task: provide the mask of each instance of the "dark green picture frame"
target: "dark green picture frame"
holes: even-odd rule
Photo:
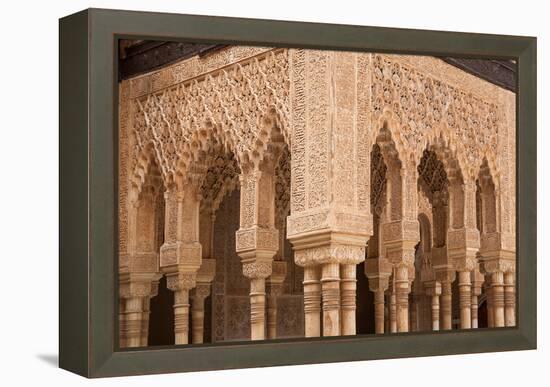
[[[60,367],[87,377],[97,377],[345,361],[532,349],[536,346],[536,38],[525,37],[278,21],[92,9],[60,19],[60,320],[59,335]],[[132,350],[118,350],[116,336],[117,212],[117,40],[124,37],[179,41],[246,44],[463,57],[515,59],[518,64],[517,114],[517,327],[479,330],[456,330],[444,332],[325,338],[277,340],[255,343],[251,342],[160,347]]]

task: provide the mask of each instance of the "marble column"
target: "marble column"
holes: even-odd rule
[[[287,271],[286,261],[274,261],[272,267],[272,273],[267,280],[267,333],[267,339],[273,339],[277,338],[277,303],[278,297],[283,293],[283,284]]]
[[[122,323],[120,330],[120,347],[134,347],[147,346],[147,342],[149,319],[149,306],[150,298],[156,295],[156,291],[160,275],[157,273],[122,273],[120,277],[119,293],[120,295],[120,304],[119,309],[123,313],[119,319]]]
[[[250,306],[251,316],[250,320],[251,332],[251,340],[264,340],[266,336],[266,321],[265,317],[266,311],[266,278],[270,276],[272,268],[272,261],[255,261],[257,262],[243,263],[243,274],[250,279]]]
[[[491,328],[495,327],[494,316],[493,303],[494,305],[493,298],[493,294],[492,287],[490,281],[490,275],[486,276],[486,288],[485,286],[487,296],[486,300],[487,314],[488,327]]]
[[[411,294],[409,298],[410,298],[409,303],[409,319],[410,323],[409,330],[412,332],[416,332],[419,330],[418,327],[419,320],[418,317],[419,296],[415,294]]]
[[[393,333],[397,332],[397,313],[396,300],[395,285],[393,280],[390,290],[389,300],[390,298],[389,307],[389,315],[390,327],[389,329],[391,333]]]
[[[341,282],[340,281],[341,302],[341,335],[356,335],[356,281],[357,283],[356,274],[356,264],[340,264]]]
[[[425,284],[426,295],[430,297],[431,301],[431,312],[432,330],[437,332],[440,328],[440,297],[442,289],[440,283],[436,281],[432,281]]]
[[[395,285],[396,307],[396,312],[397,332],[409,332],[409,304],[408,302],[410,290],[410,284],[408,276],[409,270],[407,266],[403,265],[397,267],[395,271]]]
[[[189,326],[190,292],[196,285],[197,273],[202,264],[202,247],[199,237],[200,206],[201,196],[199,192],[201,172],[196,168],[193,173],[189,173],[189,178],[185,193],[174,188],[165,192],[165,225],[164,242],[160,250],[160,266],[167,278],[167,288],[174,292],[174,322],[175,344],[189,344]]]
[[[365,260],[365,273],[368,279],[369,286],[369,290],[374,293],[375,332],[377,334],[382,334],[388,329],[385,329],[385,293],[389,286],[389,281],[392,271],[392,265],[385,259],[378,257],[372,257]]]
[[[455,271],[449,266],[445,266],[439,270],[436,268],[436,280],[440,283],[441,287],[440,302],[440,330],[448,330],[452,329],[452,283],[455,281],[456,277]]]
[[[150,309],[150,303],[151,297],[144,297],[143,301],[142,324],[140,345],[143,346],[147,346],[148,340],[149,327]]]
[[[375,298],[374,302],[375,322],[375,334],[383,334],[385,329],[385,291],[382,289],[378,289],[374,292]]]
[[[321,316],[321,281],[320,283],[321,270],[320,265],[310,265],[304,267],[304,278],[303,282],[304,292],[304,308],[305,330],[305,337],[319,337],[321,334],[321,326],[320,322]]]
[[[446,330],[452,329],[452,282],[448,281],[441,281],[441,292],[440,301],[441,299],[440,311],[441,329]]]
[[[174,292],[174,303],[173,307],[174,313],[174,323],[175,343],[176,345],[189,343],[189,308],[190,310],[189,296],[190,290],[196,286],[196,273],[184,273],[178,272],[167,275],[167,287]]]
[[[471,306],[471,328],[478,328],[478,314],[479,296],[481,295],[483,282],[484,278],[480,272],[478,267],[472,273],[471,277],[472,283]]]
[[[216,273],[216,260],[213,258],[203,258],[201,265],[196,275],[196,287],[190,292],[191,304],[192,334],[192,343],[195,344],[204,342],[204,318],[205,312],[204,308],[205,300],[211,293],[211,285]]]
[[[337,336],[341,334],[340,315],[340,310],[341,306],[340,299],[340,264],[338,263],[329,262],[322,265],[321,280],[322,299],[323,319],[323,336]]]
[[[241,260],[244,276],[250,280],[251,340],[264,340],[266,336],[266,280],[272,273],[272,267],[273,259],[279,248],[279,231],[274,227],[275,213],[274,209],[275,203],[275,181],[274,170],[278,159],[277,152],[278,148],[273,147],[273,153],[268,152],[263,160],[261,170],[257,164],[251,164],[243,167],[240,177],[240,227],[236,234],[236,251]]]
[[[495,271],[491,273],[492,302],[493,317],[494,321],[494,327],[505,327],[504,301],[504,273],[501,271]]]
[[[471,316],[471,271],[459,271],[458,274],[459,300],[460,308],[460,329],[470,329],[472,317]]]
[[[125,339],[127,347],[137,347],[141,346],[141,335],[143,311],[143,303],[144,297],[134,296],[126,299],[125,304],[125,317],[126,335]]]
[[[505,327],[511,327],[516,325],[515,318],[516,309],[515,284],[515,270],[505,272],[504,277],[504,295],[505,317]]]
[[[211,285],[208,283],[197,283],[197,286],[191,291],[191,309],[192,331],[192,344],[199,344],[204,342],[204,327],[205,305],[205,299],[210,295]]]

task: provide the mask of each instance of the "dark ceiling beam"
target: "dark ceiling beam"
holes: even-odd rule
[[[219,44],[202,44],[175,42],[149,41],[135,41],[121,40],[119,48],[119,80],[125,79],[155,70],[172,63],[198,55],[206,55],[227,46]],[[511,61],[442,57],[441,59],[448,63],[480,78],[511,91],[516,92],[516,77],[517,71],[515,62]]]

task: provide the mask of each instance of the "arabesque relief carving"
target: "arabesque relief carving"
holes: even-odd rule
[[[176,344],[300,337],[352,335],[365,331],[366,322],[356,318],[361,294],[356,280],[365,276],[374,298],[373,332],[379,333],[515,326],[515,94],[433,57],[229,45],[167,65],[157,70],[122,81],[119,90],[119,335],[121,347],[148,346],[149,329],[156,329],[149,315],[161,298],[171,293],[172,327]]]

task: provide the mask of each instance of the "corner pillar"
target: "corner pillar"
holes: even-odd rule
[[[410,291],[409,268],[407,265],[400,265],[395,268],[395,282],[396,312],[397,332],[409,332],[409,295]]]

